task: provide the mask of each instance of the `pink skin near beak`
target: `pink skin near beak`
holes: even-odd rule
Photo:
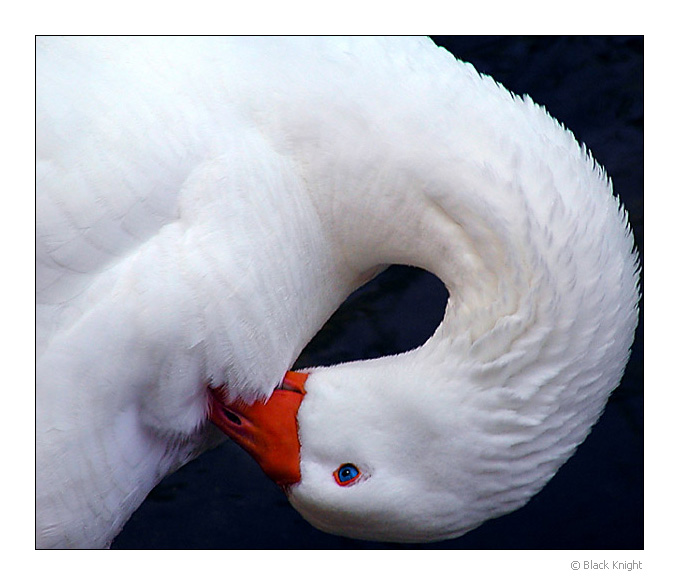
[[[210,389],[210,400],[209,419],[221,430],[255,459],[266,474],[283,489],[300,481],[300,445],[298,436],[297,413],[305,392],[304,387],[308,374],[295,372],[287,372],[280,387],[276,388],[266,403],[259,402],[249,405],[238,402],[226,405],[223,388]]]

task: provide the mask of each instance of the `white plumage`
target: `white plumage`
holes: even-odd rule
[[[605,176],[567,131],[527,99],[518,99],[424,39],[368,39],[75,38],[38,41],[37,315],[38,319],[37,546],[107,546],[158,480],[217,440],[206,420],[207,386],[226,385],[231,393],[248,401],[267,398],[310,338],[351,291],[388,263],[412,264],[432,271],[448,286],[450,296],[443,324],[424,346],[407,354],[313,371],[298,415],[302,480],[288,492],[293,505],[315,525],[332,532],[382,540],[419,541],[458,536],[489,518],[517,509],[544,485],[587,434],[623,373],[637,320],[636,258],[627,222]],[[367,479],[346,490],[328,481],[338,463],[359,463]]]

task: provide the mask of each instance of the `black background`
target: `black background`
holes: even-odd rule
[[[289,505],[283,494],[266,478],[256,464],[238,448],[228,442],[188,464],[154,489],[114,543],[112,548],[251,549],[422,549],[643,549],[643,324],[641,320],[626,374],[590,436],[543,491],[517,512],[490,521],[459,539],[426,545],[403,545],[366,542],[328,535],[311,527]],[[574,132],[607,170],[627,208],[643,261],[643,37],[501,37],[432,37],[434,41],[520,95],[526,93]],[[447,293],[434,276],[416,269],[394,266],[350,297],[300,357],[296,367],[328,364],[396,353],[420,345],[431,335],[442,317]]]

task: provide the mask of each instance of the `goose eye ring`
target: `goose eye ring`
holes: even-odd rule
[[[343,487],[349,486],[357,481],[361,476],[360,470],[354,465],[350,463],[343,464],[334,471],[333,475],[337,484]]]

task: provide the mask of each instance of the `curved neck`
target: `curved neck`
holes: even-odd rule
[[[417,367],[440,376],[443,383],[463,376],[470,381],[468,390],[491,387],[510,394],[518,412],[545,417],[550,405],[582,390],[581,380],[574,380],[576,369],[592,377],[590,418],[598,416],[608,394],[620,378],[636,321],[636,277],[633,243],[607,177],[569,133],[534,103],[514,97],[492,81],[471,74],[461,63],[437,81],[437,91],[408,86],[379,104],[384,115],[372,120],[369,130],[353,121],[361,118],[362,95],[351,96],[358,111],[349,118],[341,108],[302,125],[305,131],[314,127],[314,135],[298,141],[295,126],[271,134],[276,149],[294,161],[336,262],[347,273],[361,274],[375,266],[393,263],[417,265],[434,273],[445,283],[451,295],[442,325],[418,354]],[[474,108],[454,107],[456,95],[474,103]],[[437,120],[418,112],[443,112]],[[536,400],[537,391],[546,387],[551,390]],[[335,127],[326,120],[342,120]],[[590,428],[582,423],[577,432]]]
[[[570,134],[533,103],[515,98],[491,81],[465,75],[469,70],[458,64],[456,81],[430,94],[408,88],[417,98],[411,109],[402,108],[398,122],[386,115],[383,124],[375,123],[366,135],[361,127],[329,128],[319,121],[314,148],[289,153],[303,177],[320,222],[340,264],[357,273],[387,263],[413,264],[435,273],[451,293],[443,322],[429,341],[416,350],[396,356],[324,369],[311,376],[306,413],[315,413],[340,390],[348,403],[361,403],[361,412],[351,412],[359,429],[408,416],[407,428],[425,429],[430,441],[432,476],[441,476],[469,510],[469,524],[516,508],[539,490],[586,436],[621,377],[636,327],[637,279],[633,241],[607,178]],[[460,95],[475,105],[472,109],[441,104],[438,95]],[[445,113],[432,125],[418,111]],[[451,471],[441,471],[439,454],[445,452]],[[493,477],[491,490],[478,479]],[[388,97],[380,106],[389,111]],[[305,437],[313,444],[314,430]]]

